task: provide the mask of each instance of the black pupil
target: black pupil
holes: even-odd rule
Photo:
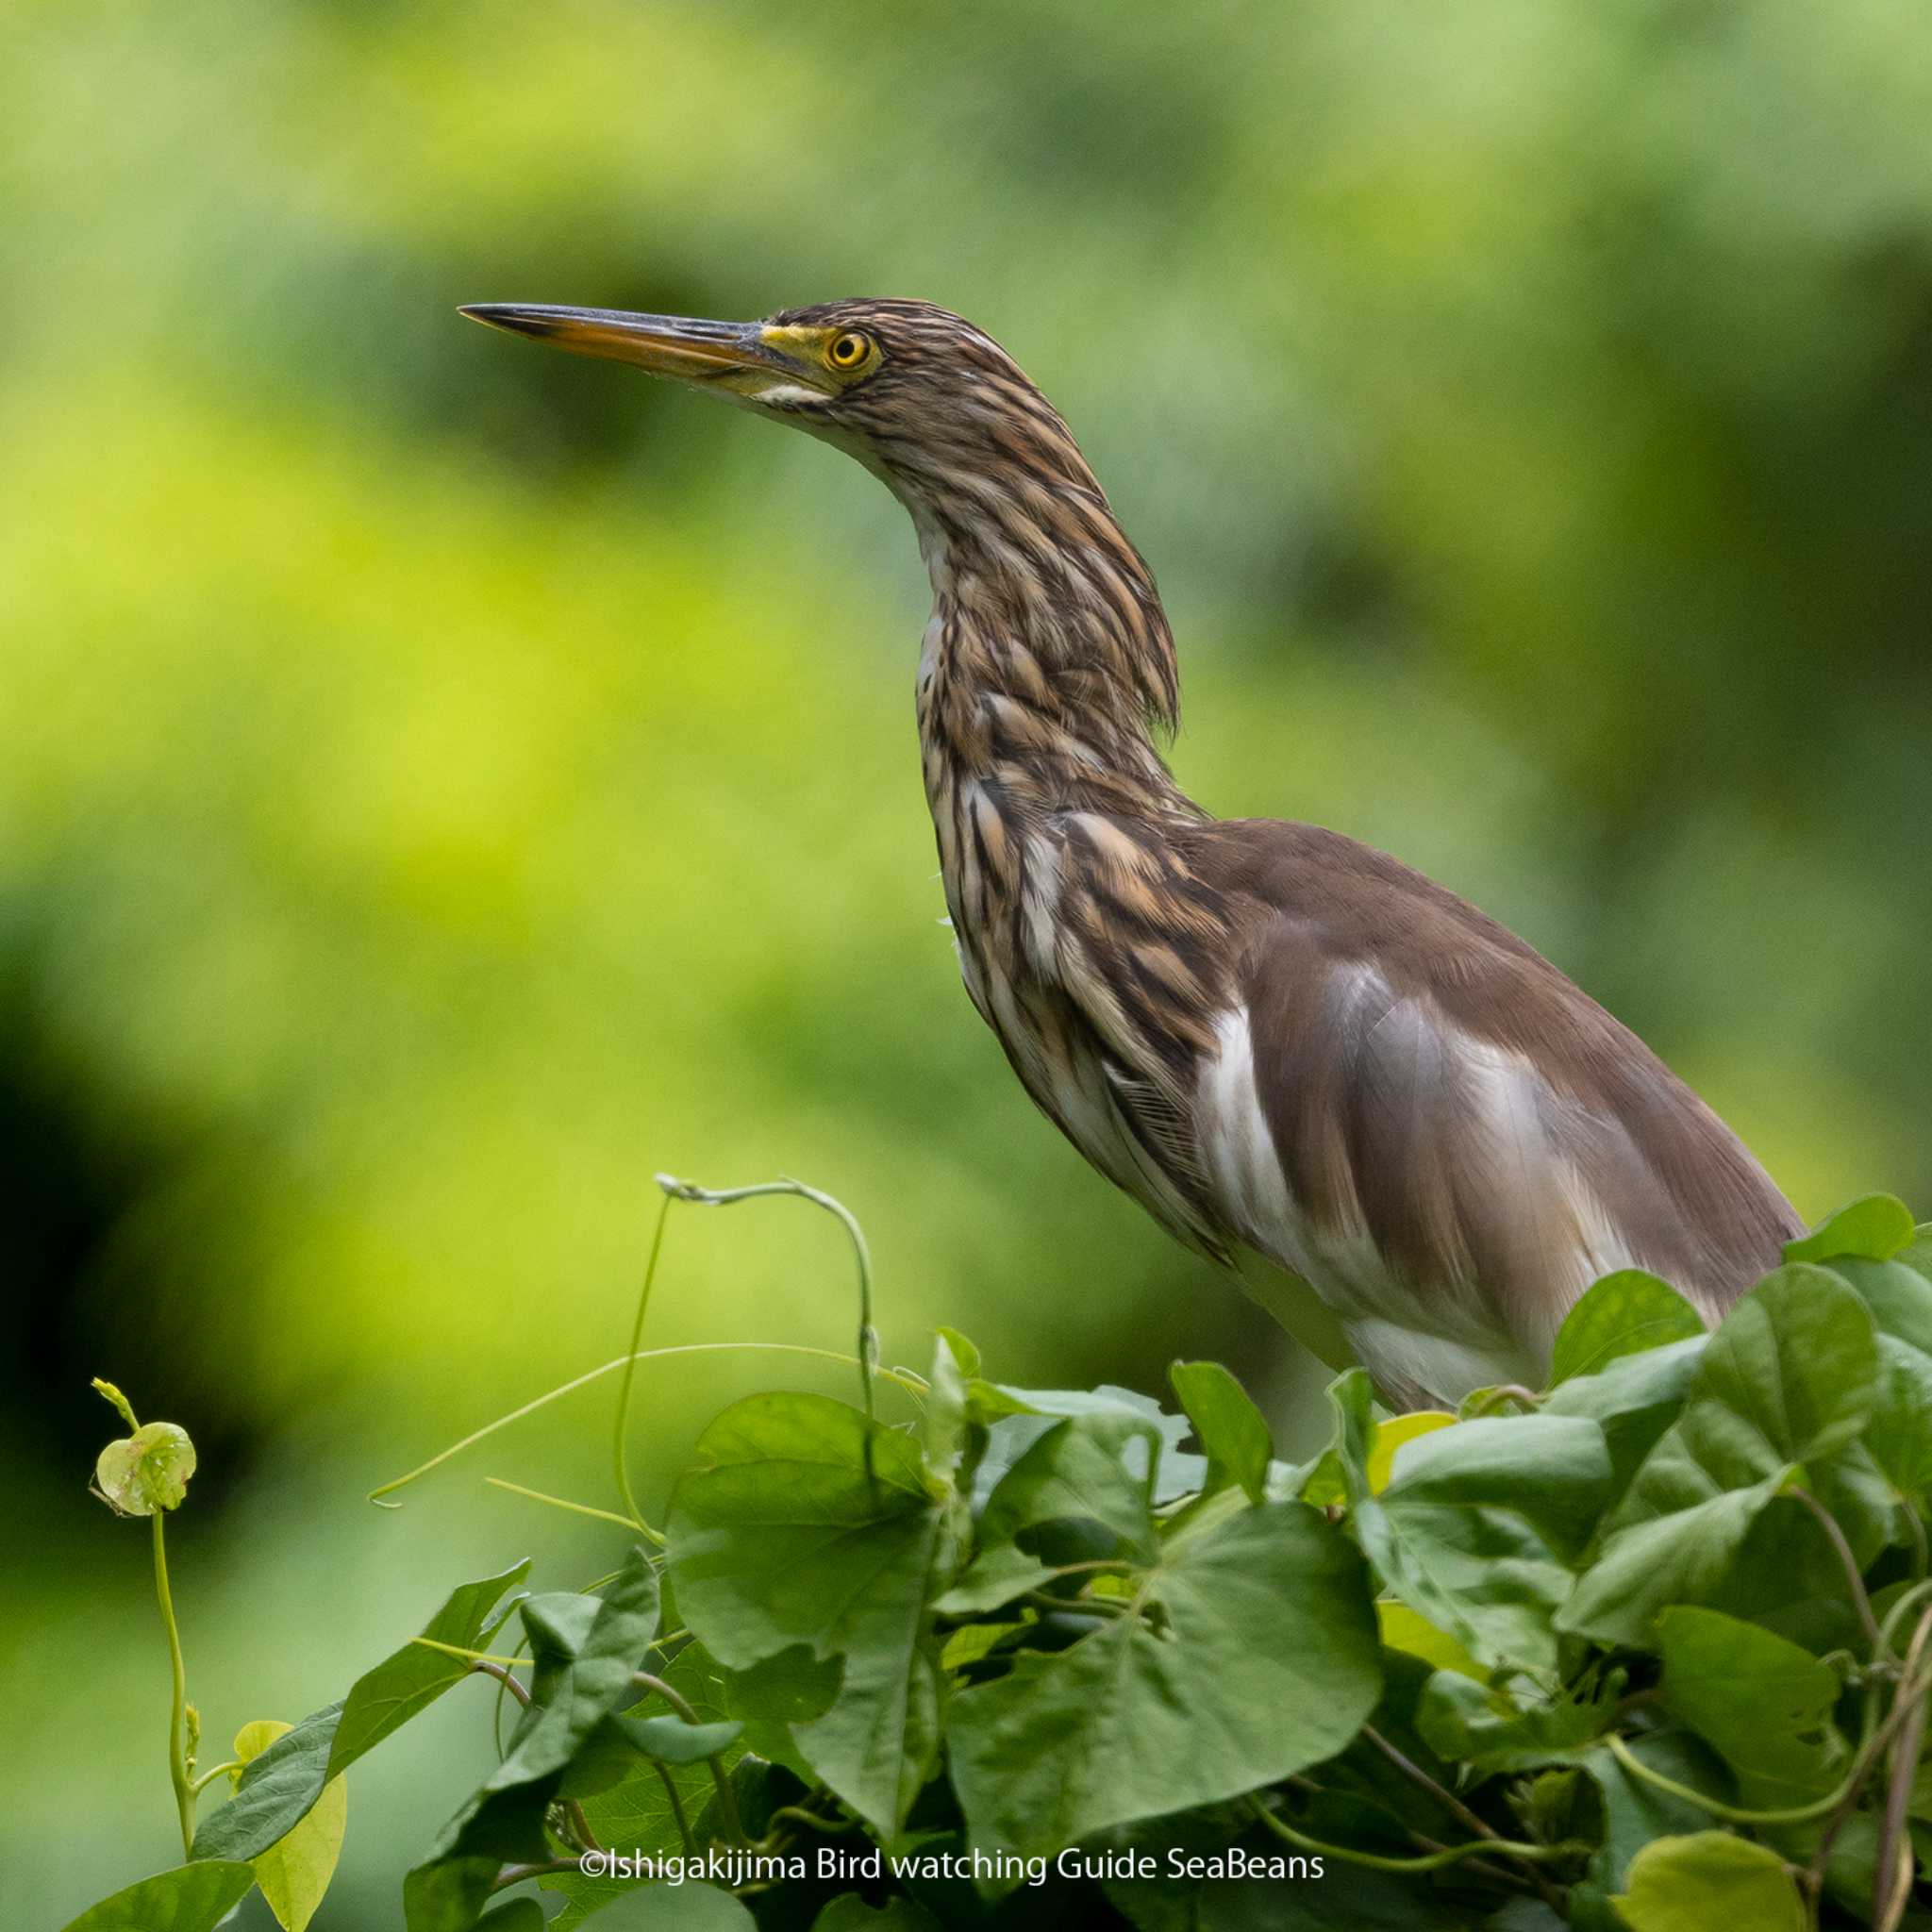
[[[857,360],[862,352],[862,345],[856,336],[847,336],[840,339],[836,353],[840,360],[849,362]]]

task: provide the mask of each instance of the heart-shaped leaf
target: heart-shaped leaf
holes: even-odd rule
[[[1595,1374],[1614,1360],[1705,1333],[1705,1323],[1689,1302],[1664,1280],[1641,1270],[1630,1269],[1599,1278],[1569,1310],[1554,1345],[1550,1381],[1553,1388],[1580,1375]]]
[[[1049,1509],[1062,1488],[1081,1492],[1098,1519],[1121,1524],[1130,1578],[1091,1632],[1064,1650],[1019,1652],[1007,1674],[956,1693],[946,1722],[952,1772],[974,1845],[1047,1852],[1110,1825],[1218,1801],[1283,1777],[1342,1748],[1374,1707],[1382,1678],[1367,1572],[1347,1541],[1310,1507],[1292,1501],[1241,1507],[1158,1540],[1142,1474],[1127,1467],[1120,1432],[1094,1419],[1064,1422],[1028,1457],[1063,1457],[1071,1473],[1061,1486],[1044,1467],[1025,1492]],[[1102,1495],[1101,1463],[1111,1459],[1112,1494]]]
[[[882,1834],[895,1834],[933,1763],[938,1745],[939,1680],[928,1605],[956,1569],[962,1529],[960,1507],[948,1483],[928,1475],[917,1443],[828,1397],[782,1393],[751,1397],[728,1408],[704,1432],[672,1498],[668,1526],[671,1566],[682,1612],[712,1655],[731,1669],[748,1668],[803,1643],[818,1657],[844,1659],[841,1694],[824,1716],[793,1727],[793,1741],[819,1776]]]
[[[63,1932],[210,1932],[255,1886],[256,1874],[248,1863],[225,1860],[198,1860],[140,1881],[97,1903],[63,1927]]]
[[[1702,1355],[1680,1417],[1656,1442],[1621,1502],[1606,1520],[1603,1548],[1557,1619],[1559,1627],[1613,1641],[1653,1646],[1656,1616],[1669,1605],[1710,1601],[1757,1518],[1799,1467],[1842,1450],[1865,1424],[1878,1393],[1879,1367],[1873,1320],[1863,1304],[1836,1274],[1814,1265],[1794,1262],[1768,1276],[1735,1306]]]

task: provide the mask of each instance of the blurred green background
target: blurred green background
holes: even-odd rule
[[[1175,1353],[1225,1356],[1307,1440],[1307,1385],[1245,1306],[1085,1169],[1030,1108],[957,986],[912,743],[911,682],[926,593],[902,513],[855,464],[739,413],[461,324],[458,301],[537,299],[743,317],[850,292],[925,295],[991,327],[1061,406],[1164,586],[1184,655],[1183,781],[1221,811],[1321,819],[1415,861],[1519,928],[1646,1036],[1751,1140],[1807,1217],[1876,1185],[1931,1204],[1932,924],[1932,44],[1918,0],[1762,5],[1323,0],[1282,6],[847,6],[13,0],[0,32],[0,1104],[7,1536],[0,1564],[0,1923],[37,1928],[177,1856],[163,1763],[167,1681],[140,1531],[88,1501],[84,1479],[114,1420],[85,1386],[98,1373],[197,1435],[204,1470],[173,1533],[177,1595],[212,1764],[242,1721],[305,1713],[416,1625],[450,1582],[538,1548],[549,1585],[608,1569],[614,1536],[482,1486],[486,1473],[606,1503],[609,1383],[465,1458],[380,1515],[360,1493],[496,1411],[620,1351],[663,1167],[718,1184],[793,1172],[842,1195],[874,1239],[888,1359],[924,1363],[934,1321],[967,1328],[1006,1379],[1156,1386]],[[851,1268],[831,1221],[784,1202],[673,1219],[652,1338],[847,1342]],[[356,1774],[347,1857],[321,1932],[398,1923],[397,1876],[475,1774],[489,1699],[461,1692]],[[654,1508],[695,1426],[737,1391],[826,1374],[741,1355],[644,1372],[639,1459]]]

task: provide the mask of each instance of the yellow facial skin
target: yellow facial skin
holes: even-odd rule
[[[865,332],[849,328],[790,325],[763,327],[760,340],[769,347],[801,367],[822,374],[824,386],[834,393],[870,376],[879,363],[880,352],[876,341]]]

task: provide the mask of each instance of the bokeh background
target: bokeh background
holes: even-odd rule
[[[1006,1379],[1155,1386],[1177,1352],[1232,1359],[1306,1441],[1308,1386],[1239,1300],[1088,1173],[1030,1109],[956,984],[913,750],[910,690],[925,591],[900,511],[856,465],[749,417],[463,325],[458,301],[540,299],[742,317],[843,293],[923,294],[989,325],[1060,404],[1163,584],[1184,649],[1183,781],[1223,812],[1319,818],[1416,861],[1515,925],[1644,1034],[1743,1131],[1809,1217],[1876,1185],[1931,1204],[1932,42],[1918,0],[1403,4],[775,7],[735,1],[10,0],[0,55],[0,1231],[6,1532],[0,1542],[0,1923],[35,1929],[177,1856],[162,1762],[167,1681],[140,1527],[112,1521],[83,1487],[114,1420],[86,1387],[100,1373],[198,1437],[204,1468],[171,1538],[208,1764],[244,1720],[301,1716],[415,1626],[449,1583],[533,1549],[554,1585],[610,1568],[614,1533],[484,1487],[486,1474],[607,1504],[608,1381],[375,1511],[360,1493],[498,1410],[621,1350],[663,1167],[720,1184],[792,1172],[841,1194],[873,1236],[888,1359],[923,1362],[936,1320],[972,1331]],[[847,1341],[851,1267],[832,1222],[785,1203],[673,1218],[651,1339]],[[348,1853],[321,1932],[397,1924],[396,1884],[481,1762],[488,1698],[461,1693],[356,1773]],[[637,1463],[654,1509],[696,1425],[733,1394],[776,1378],[843,1389],[800,1360],[715,1356],[643,1373]]]

